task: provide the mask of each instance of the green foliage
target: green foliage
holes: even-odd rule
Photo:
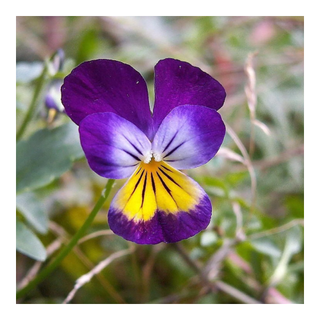
[[[224,150],[206,165],[188,172],[207,192],[213,202],[213,218],[207,230],[176,245],[139,246],[129,243],[108,230],[106,215],[110,201],[124,181],[117,182],[105,204],[88,230],[89,238],[82,238],[77,246],[59,264],[55,272],[43,279],[37,289],[21,295],[20,303],[61,303],[71,291],[76,280],[94,268],[105,259],[123,253],[78,290],[70,303],[178,303],[209,304],[261,302],[266,303],[304,303],[304,250],[303,223],[304,211],[303,156],[304,123],[303,98],[303,19],[298,17],[17,17],[17,129],[26,124],[17,140],[17,271],[19,287],[36,259],[50,265],[62,248],[81,227],[99,198],[106,182],[91,171],[83,157],[76,125],[72,123],[64,113],[51,115],[45,107],[44,98],[52,80],[63,79],[74,66],[85,60],[101,58],[120,60],[131,65],[144,75],[153,98],[153,68],[159,59],[171,57],[187,61],[209,73],[223,84],[227,92],[226,104],[221,110],[222,117],[235,134],[239,141],[228,130],[223,146]],[[257,99],[254,122],[248,108],[245,87],[249,79],[244,70],[248,56],[253,52]],[[55,73],[49,72],[52,55],[59,47],[64,50],[66,57],[64,67]],[[250,171],[250,163],[254,171],[254,177]]]
[[[52,129],[44,128],[36,132],[27,140],[19,141],[17,145],[17,193],[35,190],[48,184],[71,168],[73,161],[83,156],[83,152],[81,148],[78,136],[77,127],[72,123],[68,123]]]
[[[17,219],[16,224],[16,232],[17,236],[16,243],[16,247],[18,251],[32,258],[37,260],[44,261],[46,258],[46,252],[45,248],[35,234],[22,222]]]
[[[48,224],[49,220],[45,212],[45,207],[40,201],[36,194],[32,192],[27,192],[16,196],[16,204],[17,208],[24,217],[33,228],[40,233],[45,234],[48,230]]]

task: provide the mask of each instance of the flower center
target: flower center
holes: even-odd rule
[[[141,162],[140,167],[145,170],[151,172],[156,172],[158,169],[160,165],[159,161],[156,161],[154,157],[152,155],[152,157],[149,162]]]

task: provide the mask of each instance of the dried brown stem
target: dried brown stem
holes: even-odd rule
[[[204,268],[202,268],[198,261],[192,260],[181,244],[179,243],[172,244],[172,246],[181,256],[188,264],[197,274],[200,278],[201,282],[212,292],[214,292],[218,289],[222,291],[231,296],[237,300],[243,303],[252,304],[260,304],[261,302],[250,297],[244,293],[233,287],[221,281],[217,281],[211,282],[209,277],[213,276],[212,270],[214,270],[223,260],[229,253],[234,242],[235,241],[230,240],[230,242],[226,241],[225,245],[212,257]],[[215,271],[215,276],[216,276],[217,272]]]
[[[92,279],[92,277],[98,274],[116,259],[125,255],[129,254],[133,252],[133,247],[130,248],[125,250],[123,250],[119,251],[112,254],[109,257],[102,261],[89,272],[88,273],[83,275],[79,278],[76,281],[76,283],[73,289],[68,295],[66,299],[65,299],[63,303],[65,304],[70,302],[73,298],[76,293],[81,287]]]

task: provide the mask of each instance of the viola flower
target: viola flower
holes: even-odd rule
[[[199,184],[179,170],[198,167],[208,162],[217,152],[223,141],[225,134],[225,126],[217,110],[223,105],[225,98],[225,91],[221,84],[206,73],[186,62],[173,59],[160,60],[155,67],[155,102],[152,114],[149,105],[146,82],[140,74],[130,66],[121,62],[102,59],[84,62],[73,70],[65,79],[62,88],[62,100],[66,113],[79,127],[81,144],[90,168],[101,176],[112,179],[129,178],[112,200],[108,214],[109,225],[113,232],[127,240],[142,244],[156,244],[162,242],[175,242],[191,237],[207,227],[211,219],[212,207],[209,197]]]

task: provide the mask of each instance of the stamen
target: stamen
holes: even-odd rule
[[[156,162],[161,162],[163,160],[161,155],[157,153],[153,153],[153,156]]]
[[[147,164],[150,163],[150,162],[152,158],[152,151],[149,151],[144,155],[143,162]]]

